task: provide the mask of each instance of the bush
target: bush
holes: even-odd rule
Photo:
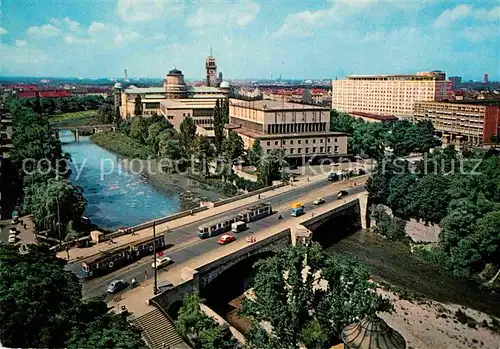
[[[406,221],[399,218],[390,216],[381,205],[379,205],[374,207],[374,208],[370,217],[376,221],[375,231],[393,241],[401,240],[406,237],[406,233],[405,229],[406,225]]]

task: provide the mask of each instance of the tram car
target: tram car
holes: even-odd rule
[[[152,255],[154,250],[153,241],[153,237],[146,237],[133,242],[88,257],[82,261],[82,266],[81,273],[83,278],[88,279],[109,273],[110,272],[133,262],[147,255]],[[156,236],[156,250],[160,250],[164,248],[166,244],[165,235]]]
[[[242,210],[241,212],[234,216],[212,221],[199,226],[198,235],[199,239],[204,239],[221,234],[227,232],[232,229],[232,224],[241,221],[247,223],[255,221],[271,214],[272,214],[272,207],[271,203],[260,203]]]

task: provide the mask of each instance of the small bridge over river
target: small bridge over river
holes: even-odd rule
[[[92,133],[90,134],[99,133],[105,131],[115,130],[116,126],[113,124],[89,125],[74,126],[59,124],[54,124],[50,126],[56,133],[58,136],[58,131],[65,130],[70,130],[74,135],[76,142],[80,142],[79,141],[80,132],[83,132],[87,134]]]

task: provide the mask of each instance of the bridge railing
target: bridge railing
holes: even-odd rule
[[[260,189],[247,193],[233,197],[215,202],[214,204],[213,202],[213,207],[217,207],[233,202],[263,193],[272,190],[282,187],[286,185],[285,183],[279,183],[279,184],[267,187]]]

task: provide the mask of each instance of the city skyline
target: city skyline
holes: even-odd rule
[[[319,79],[341,77],[351,74],[394,74],[439,69],[447,72],[449,76],[460,75],[466,80],[482,80],[484,73],[488,73],[490,81],[500,80],[499,58],[497,52],[500,42],[497,34],[500,17],[500,7],[497,2],[437,2],[427,3],[387,1],[327,1],[307,3],[242,1],[233,2],[133,1],[122,0],[101,2],[23,1],[3,0],[1,4],[0,41],[0,75],[13,76],[52,76],[121,77],[125,68],[131,77],[162,77],[175,66],[185,73],[187,78],[204,78],[204,61],[211,47],[225,78],[277,78],[280,74],[285,78]]]

